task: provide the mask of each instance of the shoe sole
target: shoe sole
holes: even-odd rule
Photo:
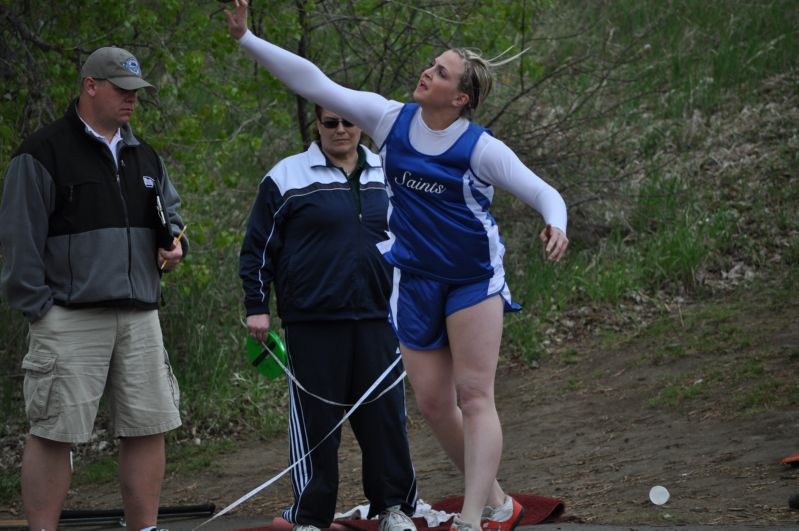
[[[507,531],[514,531],[522,520],[525,514],[524,506],[520,506],[520,510],[515,520],[513,521]],[[490,527],[488,531],[499,531],[499,529]],[[483,527],[482,529],[477,531],[486,531]]]
[[[509,530],[510,531],[514,531],[524,517],[525,513],[523,506],[522,506],[519,513],[518,517],[516,519],[512,524]]]

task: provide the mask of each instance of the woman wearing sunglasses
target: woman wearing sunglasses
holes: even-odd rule
[[[337,404],[321,401],[289,381],[289,447],[292,462],[307,453],[341,421],[347,405],[355,403],[397,357],[397,339],[387,319],[387,301],[391,291],[391,270],[376,247],[386,238],[388,201],[380,157],[360,144],[361,130],[331,111],[316,106],[316,140],[305,152],[282,159],[263,178],[252,210],[240,255],[240,274],[244,287],[248,330],[252,336],[263,342],[270,328],[270,284],[275,286],[278,312],[285,335],[289,367],[297,380],[308,392]],[[416,504],[416,483],[407,440],[404,386],[396,385],[378,399],[363,403],[349,419],[363,454],[363,490],[370,503],[370,516],[380,514],[380,531],[416,531],[411,518]],[[310,531],[331,526],[337,502],[340,428],[291,471],[295,502],[282,515],[299,531]],[[398,364],[375,391],[377,396],[400,377],[402,370]]]
[[[391,322],[398,336],[404,364],[414,390],[418,407],[447,454],[465,475],[464,505],[451,527],[457,531],[488,529],[512,531],[522,519],[523,508],[503,491],[496,480],[502,449],[502,434],[494,399],[494,382],[500,347],[504,311],[518,310],[505,283],[502,261],[504,246],[489,210],[495,185],[513,194],[538,211],[548,225],[540,234],[548,260],[559,261],[567,248],[565,204],[559,193],[528,169],[506,145],[470,120],[492,89],[491,63],[467,49],[450,49],[437,56],[423,72],[413,93],[414,103],[402,104],[374,93],[351,90],[335,83],[310,62],[253,35],[247,28],[247,0],[235,0],[235,10],[225,12],[230,33],[247,53],[298,94],[347,118],[365,131],[381,149],[391,207],[389,211],[389,239],[379,245],[384,257],[394,268],[393,288],[389,304]]]

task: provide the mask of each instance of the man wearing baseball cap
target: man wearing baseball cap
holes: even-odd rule
[[[85,62],[81,70],[81,79],[87,78],[104,79],[109,81],[118,87],[125,90],[135,90],[146,88],[154,89],[153,85],[141,78],[141,69],[137,59],[129,52],[123,49],[115,47],[103,47],[92,53]]]
[[[163,342],[158,314],[161,272],[173,269],[189,249],[186,237],[176,238],[184,226],[178,211],[180,200],[161,158],[148,143],[134,135],[129,123],[137,102],[137,89],[155,90],[142,76],[139,61],[124,48],[106,47],[92,52],[81,69],[81,95],[70,103],[63,117],[33,133],[14,154],[6,173],[0,213],[0,243],[5,259],[0,286],[11,307],[24,313],[30,322],[28,353],[23,357],[25,407],[30,426],[22,461],[22,499],[30,529],[55,531],[70,482],[70,446],[90,441],[101,395],[106,397],[112,417],[114,435],[119,438],[120,484],[127,529],[155,529],[165,462],[164,433],[180,426],[179,391]]]

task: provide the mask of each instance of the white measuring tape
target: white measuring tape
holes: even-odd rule
[[[286,375],[298,388],[308,395],[330,405],[342,407],[352,407],[354,404],[341,403],[324,398],[309,391],[300,383],[290,370],[285,366],[277,355],[268,347],[264,341],[260,341],[261,346],[268,352],[273,359]],[[377,400],[393,388],[401,378],[382,391],[379,395],[368,401],[364,402],[364,404],[368,404]],[[243,319],[239,319],[243,326],[247,326]],[[398,347],[396,351],[397,356],[400,356],[400,351]],[[405,374],[403,371],[403,378]]]
[[[402,359],[399,355],[391,364],[375,381],[352,406],[336,426],[313,447],[296,461],[279,473],[259,486],[253,489],[226,507],[214,516],[192,529],[194,531],[237,507],[279,479],[299,464],[314,451],[346,421],[374,390],[388,375],[391,371]],[[329,404],[335,405],[350,406],[330,401],[309,392],[303,387],[270,349],[264,345],[266,349],[284,371],[301,390]],[[407,372],[403,371],[401,375],[388,387],[376,397],[372,401],[380,397],[404,379]]]
[[[344,407],[352,407],[356,404],[349,404],[332,401],[308,391],[297,379],[293,374],[278,358],[269,348],[264,345],[264,348],[267,350],[284,372],[298,388],[308,395],[313,397],[329,405]],[[377,400],[393,388],[406,374],[403,370],[402,376],[390,386],[385,389],[378,395],[372,399],[366,401],[362,404],[368,404]],[[401,357],[398,350],[397,354],[399,360]]]

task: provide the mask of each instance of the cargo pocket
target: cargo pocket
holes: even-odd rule
[[[30,421],[37,421],[46,419],[57,414],[60,407],[53,392],[55,373],[56,354],[36,351],[29,351],[23,358],[21,367],[25,372],[23,391],[27,416]]]
[[[179,412],[180,396],[180,391],[177,380],[173,372],[166,349],[164,349],[164,360],[168,377],[171,393],[172,399],[176,408]]]

